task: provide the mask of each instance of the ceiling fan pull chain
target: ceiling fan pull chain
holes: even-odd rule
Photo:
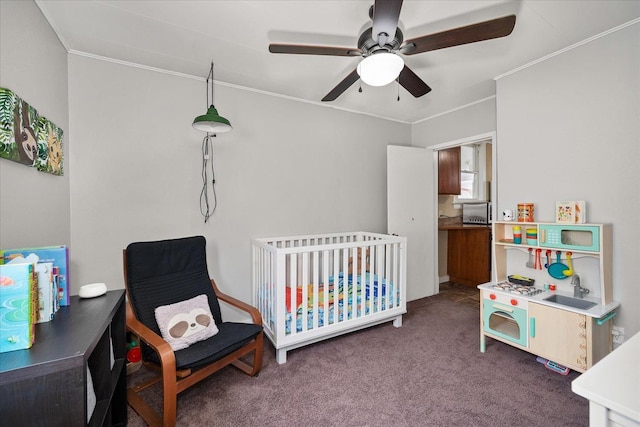
[[[397,100],[398,102],[400,101],[399,90],[400,86],[399,79],[399,75],[397,79],[396,78],[397,84]]]
[[[359,88],[358,92],[361,93],[362,93],[362,88],[361,83],[360,81]]]

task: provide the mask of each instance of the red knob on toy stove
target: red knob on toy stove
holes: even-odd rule
[[[518,300],[514,299],[511,299],[511,305],[516,306],[518,304]]]
[[[494,294],[490,294],[489,296],[491,300],[495,300],[496,299],[496,295]]]

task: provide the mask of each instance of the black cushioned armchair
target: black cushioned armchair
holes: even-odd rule
[[[158,368],[159,375],[127,390],[127,398],[130,405],[149,425],[173,426],[176,422],[176,410],[177,394],[222,368],[231,364],[254,377],[262,368],[263,338],[261,315],[256,308],[220,292],[214,280],[210,278],[206,263],[205,238],[201,236],[159,241],[131,243],[123,252],[124,273],[127,298],[126,323],[128,330],[140,337],[144,365]],[[165,306],[194,298],[202,294],[207,295],[210,309],[219,332],[214,336],[195,343],[184,349],[176,351],[162,338],[155,316],[155,308]],[[139,392],[161,380],[163,389],[163,414],[159,414],[143,401]],[[221,315],[219,300],[251,314],[252,323],[224,322]],[[243,360],[245,356],[250,359],[253,352],[253,364]]]

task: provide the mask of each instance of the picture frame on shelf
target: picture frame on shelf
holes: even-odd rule
[[[555,219],[556,223],[586,223],[586,205],[585,201],[557,201],[555,207]]]

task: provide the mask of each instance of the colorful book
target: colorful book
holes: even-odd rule
[[[53,262],[40,262],[35,265],[38,281],[38,307],[36,323],[40,323],[47,322],[53,319],[55,311],[54,312],[55,305],[54,300],[56,296],[56,289],[54,289],[53,274]]]
[[[12,249],[2,251],[2,255],[5,264],[17,257],[29,258],[30,254],[35,254],[38,258],[38,262],[42,263],[47,262],[52,262],[54,266],[58,268],[58,297],[60,306],[67,306],[70,304],[69,283],[69,264],[68,248],[63,245],[59,246],[52,246],[32,248]]]
[[[0,353],[16,350],[30,348],[34,341],[34,324],[36,308],[34,304],[37,293],[35,281],[34,264],[20,263],[16,264],[0,265]]]
[[[60,303],[59,292],[60,290],[60,297],[62,294],[61,289],[59,286],[59,267],[55,266],[53,267],[52,276],[53,282],[52,284],[53,288],[52,299],[52,303],[54,314],[58,311],[60,307]]]

